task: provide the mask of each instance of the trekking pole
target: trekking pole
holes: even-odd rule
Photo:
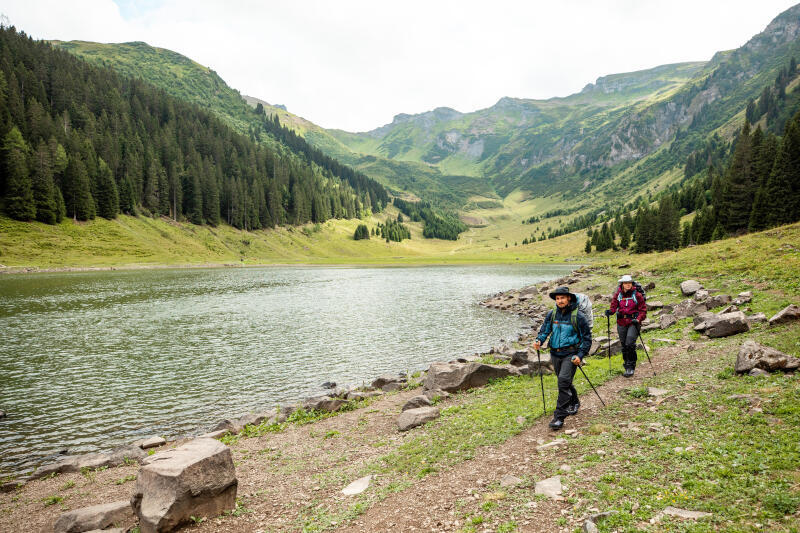
[[[536,350],[537,356],[538,366],[538,370],[540,377],[541,388],[543,401],[543,414],[546,415],[545,395],[543,383],[543,373],[541,364],[540,353],[539,349]]]
[[[637,327],[637,331],[638,337],[642,345],[646,355],[649,363],[650,363],[651,369],[655,378],[656,374],[648,353],[646,346],[643,339],[641,335],[641,325],[640,325],[638,326]]]
[[[611,358],[611,351],[610,345],[611,347],[610,324],[610,317],[606,315],[607,321],[607,334],[608,338],[607,343],[607,356],[609,368],[609,375],[612,374],[611,362],[610,358]]]
[[[595,388],[586,374],[583,370],[582,367],[582,361],[581,364],[576,365],[581,372],[587,380],[587,381],[592,389],[600,400],[602,405],[605,407],[606,405]]]

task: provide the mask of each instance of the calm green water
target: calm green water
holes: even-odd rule
[[[221,418],[255,412],[316,393],[325,380],[350,385],[369,381],[381,373],[426,369],[429,363],[488,349],[502,338],[513,338],[528,321],[476,305],[487,294],[565,275],[571,268],[546,266],[473,266],[463,267],[365,268],[275,268],[136,271],[0,276],[0,408],[9,413],[0,423],[0,471],[18,473],[30,470],[63,448],[75,454],[105,449],[149,435],[176,436],[208,429]]]

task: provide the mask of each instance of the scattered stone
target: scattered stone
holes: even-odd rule
[[[769,319],[770,325],[775,325],[789,322],[794,321],[800,319],[800,306],[794,305],[796,304],[791,304],[779,312]]]
[[[660,397],[665,395],[669,393],[669,391],[670,390],[653,387],[648,387],[647,390],[649,396],[656,397]]]
[[[512,356],[509,363],[515,366],[521,366],[526,365],[529,363],[527,350],[516,350]]]
[[[695,520],[701,518],[711,516],[711,513],[695,511],[691,511],[673,507],[669,506],[662,511],[662,514],[686,519],[691,519]]]
[[[335,382],[327,381],[321,385],[321,388],[326,389],[335,389],[337,385]]]
[[[217,430],[219,431],[214,431],[203,434],[198,436],[197,438],[208,438],[217,439],[229,433],[229,431],[227,430]]]
[[[736,298],[731,302],[736,305],[741,305],[752,301],[752,291],[746,291],[738,294]]]
[[[431,406],[432,404],[430,399],[424,395],[418,395],[408,400],[402,407],[401,411],[423,407]]]
[[[115,524],[121,523],[135,518],[129,501],[124,500],[111,503],[82,508],[63,513],[54,523],[54,533],[78,533],[93,530],[101,530]]]
[[[505,488],[517,486],[523,483],[523,480],[515,476],[508,474],[503,477],[500,481],[500,487]]]
[[[526,423],[527,419],[523,416],[517,416],[515,420],[519,425],[523,425]]]
[[[166,444],[166,440],[159,436],[153,436],[148,438],[139,440],[132,444],[138,446],[143,449],[147,449],[161,446]]]
[[[13,492],[24,486],[26,482],[23,480],[18,479],[16,480],[7,482],[0,484],[0,493],[8,493]]]
[[[795,357],[770,347],[762,345],[751,340],[747,340],[741,345],[735,365],[735,371],[738,373],[745,373],[757,368],[765,371],[772,372],[779,370],[788,371],[793,371],[800,367],[800,358]]]
[[[561,479],[560,475],[559,475],[535,483],[535,494],[541,494],[555,500],[563,500]]]
[[[568,473],[572,471],[573,469],[571,465],[567,464],[561,464],[559,468],[560,471]]]
[[[573,435],[577,433],[577,429],[571,428],[572,429],[568,429],[563,432],[567,435]]]
[[[373,477],[371,474],[367,476],[363,477],[356,480],[351,483],[341,491],[342,494],[350,496],[359,494],[363,492],[368,488]]]
[[[645,332],[653,330],[660,329],[660,325],[656,323],[646,325],[642,325],[641,330]]]
[[[585,533],[599,533],[599,529],[597,527],[595,523],[587,519],[588,520],[585,520],[583,525],[582,530]]]
[[[414,409],[410,409],[402,412],[397,421],[399,431],[406,431],[426,423],[440,417],[440,410],[436,407],[421,407]]]
[[[528,361],[528,373],[535,375],[544,374],[542,375],[553,374],[554,369],[551,357],[549,353],[542,353],[540,352],[536,358],[531,357]]]
[[[655,342],[660,342],[670,344],[675,344],[678,342],[674,339],[664,338],[653,338],[652,340]]]
[[[709,310],[704,303],[696,302],[690,299],[687,299],[674,306],[673,313],[679,320],[691,316],[696,316]]]
[[[194,439],[179,447],[162,451],[147,458],[138,474],[135,491],[130,503],[139,519],[141,533],[152,533],[173,530],[183,523],[190,521],[190,517],[213,517],[234,508],[238,484],[230,448],[212,439]]]
[[[699,290],[704,287],[698,282],[694,280],[686,280],[680,284],[680,288],[683,295],[687,296],[691,296]]]
[[[693,296],[694,301],[699,302],[705,302],[709,297],[709,293],[707,290],[701,289],[697,291],[696,291]]]
[[[708,310],[725,305],[730,304],[732,300],[730,296],[725,294],[720,294],[713,297],[706,299],[705,303]]]
[[[379,396],[383,395],[383,391],[349,391],[346,396],[346,400],[359,400]]]
[[[753,315],[747,316],[747,321],[751,324],[758,323],[762,323],[767,321],[767,319],[766,315],[762,312]]]
[[[441,399],[445,399],[450,397],[449,393],[440,389],[428,389],[423,391],[423,395],[433,402],[438,398]]]
[[[339,398],[333,398],[329,396],[317,396],[305,400],[302,407],[307,410],[312,410],[328,412],[335,412],[348,402]]]
[[[385,375],[381,375],[372,382],[371,386],[375,389],[380,389],[386,392],[390,392],[392,390],[397,390],[402,387],[402,384],[406,382],[406,378],[399,375],[392,375],[389,374]]]
[[[130,461],[140,462],[148,456],[139,446],[128,445],[114,450],[110,453],[93,453],[75,456],[68,456],[54,463],[41,466],[31,475],[31,479],[38,479],[55,473],[78,472],[83,468],[97,469],[97,468],[117,466]]]
[[[643,287],[645,291],[649,291],[655,288],[656,286],[656,284],[652,281],[648,283]]]
[[[465,364],[455,363],[433,363],[430,367],[424,382],[424,389],[440,389],[450,392],[484,386],[492,379],[522,375],[518,368],[508,365],[491,365],[474,362]]]
[[[715,315],[711,318],[709,318],[701,324],[695,326],[695,330],[702,331],[710,338],[716,338],[729,336],[748,331],[750,329],[749,324],[743,312],[739,311],[738,312]]]
[[[663,302],[659,301],[649,301],[647,302],[646,303],[646,308],[648,311],[660,309],[663,309],[664,305]]]
[[[668,315],[663,315],[659,317],[659,323],[658,325],[660,329],[666,329],[672,326],[678,322],[677,317],[672,314],[666,314]]]
[[[537,446],[536,449],[539,453],[547,450],[552,449],[558,448],[566,445],[567,441],[563,438],[559,438],[544,444]]]

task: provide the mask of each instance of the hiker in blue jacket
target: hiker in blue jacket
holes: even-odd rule
[[[549,295],[556,303],[556,308],[548,313],[533,345],[534,349],[539,350],[542,344],[550,337],[549,343],[551,360],[558,379],[558,398],[553,420],[549,424],[553,430],[562,429],[565,417],[577,414],[580,404],[576,390],[572,384],[576,368],[588,353],[591,345],[591,330],[584,314],[578,310],[577,296],[569,291],[569,287],[559,287]]]

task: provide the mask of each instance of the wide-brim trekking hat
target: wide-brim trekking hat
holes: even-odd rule
[[[629,275],[625,274],[627,275],[623,275],[618,281],[620,283],[628,282],[632,283],[634,282],[633,278]]]
[[[571,293],[568,287],[564,286],[562,287],[557,287],[554,291],[549,293],[550,298],[554,300],[557,295],[566,295],[570,297],[571,301],[577,301],[577,296],[573,293]]]

